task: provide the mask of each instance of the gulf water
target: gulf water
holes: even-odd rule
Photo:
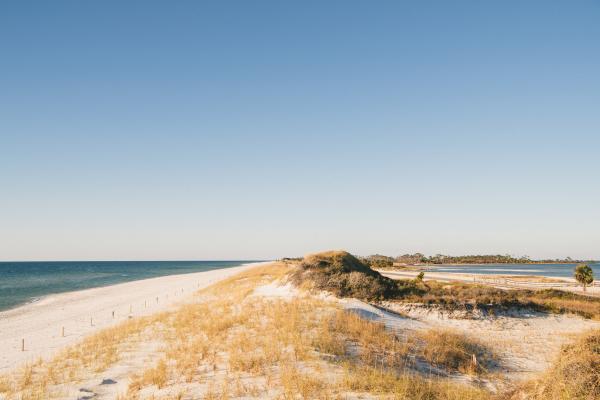
[[[573,277],[574,274],[575,264],[483,264],[479,265],[447,265],[431,266],[432,271],[455,273],[469,273],[497,275],[513,275],[518,276],[533,275],[558,278]],[[595,279],[600,280],[600,264],[599,263],[588,264],[592,269],[594,273]]]
[[[38,300],[47,295],[79,290],[162,276],[207,271],[238,266],[254,261],[250,260],[237,260],[235,261],[87,261],[47,262],[0,262],[0,311]]]

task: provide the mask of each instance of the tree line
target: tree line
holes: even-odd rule
[[[421,253],[416,253],[412,254],[406,254],[395,257],[391,257],[377,254],[365,257],[365,261],[367,261],[371,264],[375,264],[383,267],[395,263],[408,265],[431,264],[528,264],[551,263],[558,263],[575,264],[583,262],[582,260],[576,260],[569,257],[562,259],[549,259],[535,260],[527,256],[516,257],[511,255],[468,255],[454,256],[439,254],[431,256],[427,256]]]

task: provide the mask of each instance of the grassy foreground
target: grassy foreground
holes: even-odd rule
[[[129,321],[96,334],[51,360],[38,362],[0,379],[0,390],[7,399],[32,399],[69,398],[70,389],[120,364],[126,364],[130,354],[145,343],[156,342],[161,343],[153,353],[144,356],[152,361],[150,366],[132,371],[126,391],[114,395],[120,399],[221,399],[238,398],[323,399],[352,398],[361,394],[373,397],[405,399],[483,399],[489,397],[485,391],[470,386],[457,384],[444,379],[430,379],[410,373],[410,355],[422,354],[427,337],[415,342],[401,341],[382,326],[341,310],[335,302],[320,300],[311,296],[298,296],[287,299],[269,299],[252,295],[256,287],[281,279],[292,271],[293,267],[280,263],[251,270],[199,292],[196,301],[175,311]],[[451,368],[462,368],[461,360]],[[440,366],[447,361],[439,359]]]
[[[504,399],[516,400],[524,398],[534,400],[557,399],[563,400],[572,399],[589,400],[600,399],[600,331],[595,331],[584,335],[572,344],[564,346],[553,367],[538,379],[528,382],[521,387],[504,395]]]
[[[301,263],[277,263],[249,270],[198,292],[192,302],[172,311],[130,320],[93,335],[50,360],[36,362],[0,378],[0,398],[15,400],[75,398],[76,388],[134,364],[134,357],[143,361],[128,370],[126,386],[111,397],[119,399],[222,399],[245,398],[294,399],[468,399],[600,399],[600,332],[590,333],[575,344],[566,347],[554,367],[543,377],[507,392],[492,394],[475,383],[488,375],[488,366],[493,365],[494,354],[476,340],[450,331],[431,330],[400,338],[382,325],[342,310],[337,302],[303,292],[294,292],[286,297],[265,297],[256,294],[257,287],[290,280],[307,289],[327,289],[338,295],[372,298],[400,295],[409,300],[429,298],[440,303],[466,299],[466,289],[455,293],[444,288],[412,281],[396,285],[369,269],[346,253],[335,252],[308,257]],[[436,369],[443,375],[423,374],[423,364]],[[466,377],[475,384],[458,383],[452,376]],[[447,298],[435,299],[436,290],[442,291]],[[487,293],[468,292],[476,298]],[[472,364],[472,354],[477,356],[479,363]]]

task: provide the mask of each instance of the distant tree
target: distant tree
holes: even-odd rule
[[[427,264],[490,264],[495,263],[508,264],[557,263],[575,263],[583,261],[574,260],[568,257],[563,260],[558,259],[554,260],[533,260],[527,255],[516,257],[509,254],[503,255],[471,255],[453,256],[438,254],[429,257],[421,253],[405,254],[397,257],[393,260],[398,263],[410,265]],[[370,257],[385,257],[376,255]]]
[[[425,275],[423,271],[422,271],[416,276],[416,280],[420,282],[423,281],[424,277],[424,275]]]
[[[390,257],[377,254],[362,258],[361,260],[371,267],[376,269],[379,268],[383,269],[386,268],[392,268],[393,266],[394,259],[391,257]]]
[[[592,284],[594,280],[593,271],[587,264],[578,264],[574,271],[574,276],[577,281],[583,285],[583,290],[585,293],[587,285]]]

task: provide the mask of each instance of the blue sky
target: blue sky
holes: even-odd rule
[[[302,2],[141,2],[1,2],[0,6],[0,259],[194,259],[269,258],[339,247],[359,254],[446,253],[505,253],[543,257],[600,258],[600,3],[595,1],[417,2],[316,1]]]

